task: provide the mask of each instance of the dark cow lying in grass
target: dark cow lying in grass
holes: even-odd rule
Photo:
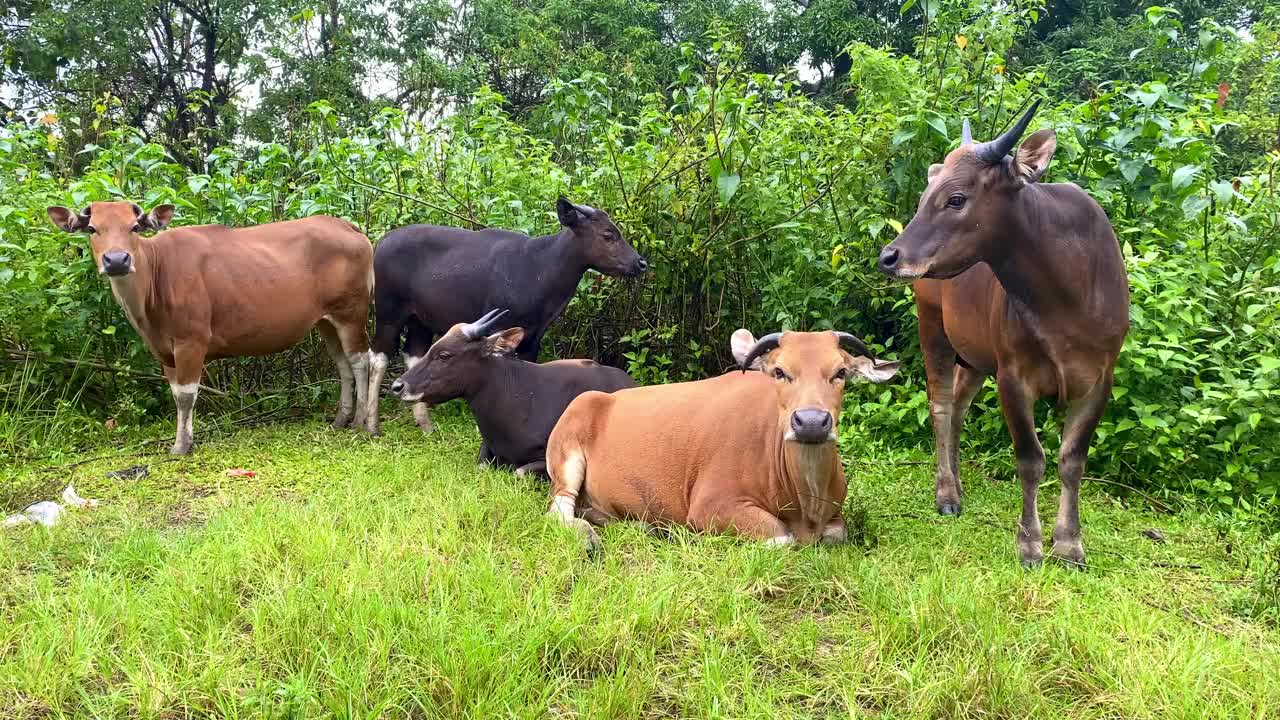
[[[547,439],[567,405],[581,393],[593,390],[607,392],[636,386],[624,371],[587,360],[561,360],[538,364],[510,356],[525,338],[523,328],[511,328],[486,336],[487,332],[499,324],[506,311],[495,310],[473,323],[455,325],[427,351],[423,359],[392,384],[392,391],[406,402],[436,405],[460,397],[465,399],[472,410],[483,439],[479,460],[483,464],[517,468],[517,473],[544,472]]]
[[[552,480],[551,516],[580,530],[590,550],[600,543],[591,526],[622,518],[707,531],[732,531],[776,545],[815,541],[844,542],[846,532],[841,511],[848,487],[835,441],[845,382],[855,376],[882,383],[897,374],[898,362],[876,362],[860,339],[846,333],[773,333],[741,350],[751,336],[740,330],[733,338],[735,354],[743,371],[760,359],[760,372],[732,372],[707,380],[624,390],[610,394],[584,393],[570,404],[549,438],[546,464]]]

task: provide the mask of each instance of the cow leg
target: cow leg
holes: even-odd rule
[[[1044,474],[1045,460],[1043,449],[1036,434],[1034,419],[1034,397],[1028,392],[1020,379],[1009,374],[1002,374],[997,377],[998,390],[1004,416],[1013,441],[1018,473],[1022,489],[1022,508],[1017,530],[1017,544],[1020,560],[1025,567],[1039,566],[1043,558],[1042,534],[1037,507],[1038,488]]]
[[[193,445],[193,412],[199,389],[199,381],[202,374],[207,346],[203,343],[177,342],[174,348],[175,367],[164,367],[166,377],[169,382],[177,410],[175,442],[171,449],[173,455],[189,455]]]
[[[948,443],[950,456],[948,461],[951,475],[955,480],[957,488],[961,487],[961,478],[959,458],[959,446],[963,424],[973,400],[981,389],[986,377],[978,372],[957,363],[953,373],[952,396],[952,404],[950,416],[950,437]]]
[[[1079,492],[1088,452],[1097,425],[1110,398],[1112,382],[1109,371],[1106,379],[1093,387],[1087,395],[1071,405],[1065,422],[1059,456],[1059,474],[1061,489],[1058,511],[1054,529],[1051,556],[1073,567],[1082,568],[1086,562],[1079,516]]]
[[[945,515],[960,515],[962,506],[962,489],[954,466],[958,451],[954,448],[959,428],[953,429],[955,403],[956,355],[943,330],[940,308],[918,303],[920,340],[925,359],[930,414],[935,438],[936,469],[935,488],[935,506],[938,513]]]
[[[848,533],[843,517],[837,516],[827,523],[821,535],[821,542],[825,544],[829,544],[833,545],[847,543]]]
[[[586,461],[585,452],[575,444],[569,445],[548,458],[551,480],[551,501],[547,516],[577,531],[587,551],[592,552],[599,550],[601,546],[600,540],[591,523],[578,515],[577,507],[579,494],[584,489],[586,474]]]
[[[481,445],[478,451],[477,460],[477,466],[482,469],[485,469],[496,464],[496,458],[494,454],[487,444],[483,439]]]
[[[367,332],[367,308],[359,313],[349,317],[330,319],[334,326],[343,352],[351,369],[355,394],[355,413],[352,421],[357,427],[364,426],[369,432],[377,434],[377,397],[369,398],[370,374],[369,340]],[[374,418],[373,422],[368,421],[370,413]]]
[[[521,466],[516,469],[515,474],[519,477],[523,477],[531,475],[544,479],[548,477],[546,461],[535,461]]]
[[[695,530],[736,534],[763,541],[768,546],[775,547],[795,544],[796,538],[786,525],[774,514],[756,505],[735,500],[727,502],[717,495],[705,494],[691,498],[688,517],[689,523]]]
[[[375,331],[370,345],[366,397],[368,408],[365,419],[366,429],[375,436],[380,434],[379,401],[381,397],[382,384],[391,356],[399,352],[401,337],[407,315],[407,306],[402,300],[391,294],[381,284],[375,284],[374,296]]]
[[[340,376],[341,389],[337,413],[331,426],[337,429],[348,427],[351,423],[354,409],[353,402],[353,391],[354,377],[351,365],[344,351],[336,329],[328,321],[322,321],[317,324],[317,329],[325,343],[326,348],[334,362]]]
[[[405,346],[404,361],[407,370],[411,369],[424,360],[433,340],[433,332],[414,316],[410,316],[406,323],[407,334]],[[434,429],[430,414],[430,406],[424,402],[418,402],[413,404],[413,415],[416,423],[425,435],[430,435]]]

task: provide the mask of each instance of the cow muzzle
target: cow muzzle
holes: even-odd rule
[[[626,277],[637,277],[645,273],[649,268],[649,264],[644,257],[638,257],[632,264],[631,268],[625,273]]]
[[[821,444],[835,439],[833,416],[828,411],[817,408],[802,408],[791,413],[790,428],[786,439],[806,444]]]
[[[407,383],[402,379],[398,378],[390,385],[390,393],[393,397],[397,397],[404,402],[419,402],[423,396],[422,392],[413,393],[408,390]]]
[[[128,252],[117,250],[105,252],[102,258],[101,272],[111,277],[118,277],[126,275],[135,271],[131,256]]]

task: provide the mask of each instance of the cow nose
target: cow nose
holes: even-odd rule
[[[892,272],[896,267],[900,258],[900,251],[891,245],[889,245],[883,248],[879,256],[879,268],[884,272]]]
[[[802,408],[793,412],[791,418],[791,425],[792,433],[797,441],[804,443],[822,443],[828,441],[833,425],[833,419],[830,413],[824,410],[816,408]]]
[[[121,276],[129,273],[131,269],[131,257],[129,253],[117,250],[104,253],[102,260],[102,266],[103,272],[109,276]]]
[[[402,379],[396,379],[392,384],[390,389],[393,394],[398,395],[402,392],[405,384]]]
[[[636,261],[633,264],[632,270],[630,274],[634,276],[639,275],[647,271],[649,267],[647,260],[643,257],[638,257]]]

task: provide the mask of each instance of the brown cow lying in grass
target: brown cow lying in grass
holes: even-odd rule
[[[898,362],[876,362],[864,344],[851,334],[832,332],[770,334],[753,343],[738,361],[744,370],[760,359],[760,372],[733,371],[709,380],[620,390],[611,394],[590,391],[577,397],[565,411],[548,441],[547,463],[552,482],[550,516],[581,531],[589,550],[600,547],[593,526],[618,518],[689,527],[698,531],[735,532],[776,545],[819,541],[842,543],[847,535],[841,512],[848,486],[835,442],[845,382],[855,376],[882,383],[897,374]],[[735,346],[744,339],[740,331],[735,334]]]

